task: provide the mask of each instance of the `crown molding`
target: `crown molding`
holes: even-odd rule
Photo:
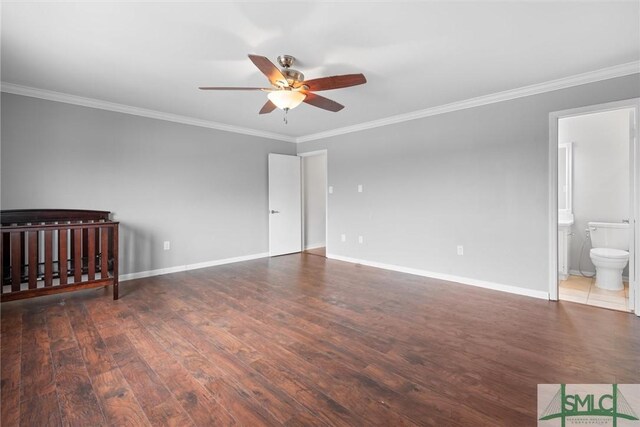
[[[567,88],[623,76],[640,73],[640,61],[632,62],[558,79],[478,97],[411,112],[353,125],[303,136],[296,138],[297,143],[312,141],[331,137],[409,121],[470,108],[501,102]]]
[[[76,105],[133,115],[178,123],[230,132],[277,140],[293,143],[297,142],[295,137],[249,128],[225,124],[217,122],[200,119],[147,109],[90,98],[84,97],[53,91],[30,87],[6,82],[1,82],[1,92],[37,98]]]
[[[265,131],[157,111],[47,90],[4,82],[1,83],[1,91],[9,93],[122,113],[213,129],[294,143],[302,143],[375,128],[452,112],[553,91],[609,79],[640,73],[640,60],[541,83],[433,107],[344,127],[307,135],[296,137]]]

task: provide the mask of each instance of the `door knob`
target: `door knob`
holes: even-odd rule
[[[276,214],[281,212],[275,210],[271,210],[270,213],[272,214]]]

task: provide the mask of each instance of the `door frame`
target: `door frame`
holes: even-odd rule
[[[630,129],[630,178],[630,223],[633,227],[633,233],[630,245],[630,254],[634,258],[630,259],[629,280],[629,287],[633,286],[634,292],[634,313],[640,317],[640,283],[638,271],[640,266],[640,228],[638,222],[640,215],[640,153],[638,133],[640,122],[640,98],[633,98],[629,99],[552,112],[549,115],[549,148],[548,165],[549,175],[548,179],[549,189],[548,213],[549,223],[549,300],[558,301],[558,199],[558,130],[559,119],[588,114],[629,108],[634,110],[634,122]]]
[[[329,231],[328,227],[329,221],[329,199],[328,195],[329,183],[328,164],[329,162],[328,149],[322,149],[320,150],[311,151],[296,154],[301,158],[314,156],[325,155],[325,231],[325,253],[329,254]],[[301,170],[302,212],[302,252],[306,250],[305,224],[305,210],[306,210],[304,193],[305,189],[304,175],[304,159],[301,159]]]

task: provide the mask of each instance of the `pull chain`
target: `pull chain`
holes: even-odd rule
[[[285,125],[288,124],[287,115],[289,108],[285,108],[284,111],[285,114],[284,115],[283,121]]]

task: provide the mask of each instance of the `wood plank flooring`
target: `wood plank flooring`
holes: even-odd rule
[[[1,304],[1,426],[211,425],[339,425],[536,426],[536,387],[538,383],[640,383],[640,320],[635,315],[566,302],[551,302],[335,261],[312,255],[295,254],[125,282],[120,285],[121,300],[113,301],[108,290],[98,289]]]
[[[318,248],[308,249],[304,251],[305,254],[309,254],[321,256],[325,257],[326,255],[326,247],[320,247]]]

